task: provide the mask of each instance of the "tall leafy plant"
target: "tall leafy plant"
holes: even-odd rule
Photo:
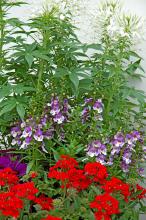
[[[91,45],[87,48],[93,49],[93,56],[91,56],[91,61],[89,64],[93,72],[94,77],[93,84],[93,89],[92,96],[102,97],[104,101],[105,107],[104,117],[105,119],[105,127],[111,130],[117,129],[118,130],[125,129],[129,129],[135,127],[139,129],[143,125],[144,127],[144,117],[143,113],[145,112],[145,96],[144,91],[136,89],[132,81],[138,80],[144,77],[144,71],[141,66],[141,62],[142,58],[137,54],[133,48],[133,45],[135,42],[134,36],[139,30],[141,20],[135,16],[131,16],[123,15],[121,11],[121,7],[119,3],[115,1],[105,1],[101,6],[99,10],[98,18],[96,21],[98,24],[98,30],[100,29],[98,38],[99,40],[99,44],[97,43]],[[140,121],[140,124],[136,123]],[[139,120],[141,116],[141,121]]]
[[[25,23],[16,18],[7,18],[7,14],[9,9],[14,6],[19,6],[24,3],[20,2],[14,3],[3,0],[1,3],[1,56],[1,76],[0,96],[1,100],[0,107],[1,125],[4,125],[18,118],[18,115],[22,120],[26,113],[31,114],[40,115],[42,111],[42,107],[48,102],[48,96],[52,96],[52,90],[55,95],[61,96],[71,96],[73,95],[78,96],[80,92],[84,92],[90,88],[91,78],[87,69],[85,66],[85,62],[82,58],[88,59],[88,58],[83,51],[83,46],[79,41],[74,32],[74,27],[71,23],[69,16],[66,15],[63,20],[60,17],[59,9],[55,6],[50,10],[47,8],[39,15]],[[60,82],[62,86],[60,87]]]

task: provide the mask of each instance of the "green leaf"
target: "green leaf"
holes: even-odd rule
[[[13,89],[15,93],[19,94],[23,94],[24,92],[35,91],[35,89],[34,88],[29,86],[24,86],[23,84],[19,84],[14,86],[13,85]]]
[[[0,99],[4,98],[5,97],[10,95],[12,91],[12,89],[11,85],[8,84],[7,86],[3,86],[0,90]]]
[[[53,154],[55,161],[58,161],[60,158],[60,156],[58,152],[52,148],[51,148],[53,152]]]
[[[25,112],[25,108],[24,108],[23,104],[17,104],[16,109],[21,119],[24,119]]]
[[[32,55],[27,53],[25,56],[25,58],[30,68],[31,68],[34,58]]]
[[[76,73],[72,72],[70,75],[69,73],[69,77],[74,86],[76,91],[78,91],[79,83],[78,75]]]
[[[14,99],[12,100],[4,102],[6,103],[2,110],[0,112],[0,116],[6,113],[11,111],[12,110],[16,107],[16,100]]]
[[[31,170],[34,164],[34,161],[33,160],[29,162],[27,166],[26,174],[28,174]]]

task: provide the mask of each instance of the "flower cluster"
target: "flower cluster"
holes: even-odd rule
[[[36,195],[39,191],[35,186],[34,182],[31,182],[19,183],[19,179],[14,171],[10,168],[6,168],[0,171],[0,184],[1,188],[0,195],[0,215],[2,214],[3,216],[10,217],[18,218],[20,214],[22,209],[25,208],[25,201],[30,201],[36,204],[40,205],[41,209],[44,210],[49,211],[54,208],[53,205],[53,200],[50,198],[44,195],[40,195],[39,197],[36,197]]]
[[[108,194],[104,193],[104,194],[96,196],[94,201],[90,203],[90,208],[95,209],[96,209],[95,215],[95,219],[98,220],[106,219],[110,220],[111,219],[110,216],[114,214],[118,214],[120,213],[119,208],[119,204],[118,200]]]
[[[106,167],[98,162],[90,162],[85,165],[83,169],[79,169],[79,165],[75,159],[68,156],[63,156],[54,166],[50,168],[48,175],[49,178],[53,178],[57,180],[61,181],[61,187],[72,188],[76,189],[79,193],[82,189],[83,190],[89,189],[92,184],[94,184],[100,188],[102,194],[96,196],[94,201],[90,203],[90,208],[95,209],[95,219],[101,220],[106,219],[111,220],[111,216],[120,213],[119,204],[121,200],[127,203],[133,200],[145,198],[146,193],[146,189],[138,185],[136,189],[130,185],[115,177],[109,179]],[[115,196],[119,195],[120,201],[115,198]]]
[[[83,170],[79,169],[77,161],[75,159],[71,158],[68,156],[62,156],[62,157],[56,164],[56,165],[50,168],[48,175],[49,178],[54,178],[57,180],[61,180],[62,187],[73,188],[74,188],[80,191],[81,190],[83,190],[87,188],[94,182],[102,182],[107,176],[107,171],[105,167],[101,164],[96,162],[91,163],[87,163],[84,168]]]
[[[110,178],[112,179],[106,181],[102,187],[103,188],[105,192],[110,194],[116,192],[116,193],[118,192],[124,197],[125,201],[128,201],[129,196],[131,195],[130,191],[130,187],[129,184],[125,183],[119,179],[115,177]]]
[[[101,141],[97,140],[96,140],[92,142],[88,145],[87,150],[87,155],[91,157],[97,156],[96,157],[96,161],[100,162],[100,163],[104,164],[106,163],[107,147],[106,145],[101,143]]]
[[[63,155],[60,160],[57,161],[55,165],[50,168],[48,175],[50,179],[52,178],[60,181],[61,185],[60,194],[63,187],[62,196],[64,189],[76,190],[76,195],[84,195],[80,192],[87,189],[87,192],[92,190],[92,186],[98,187],[100,194],[96,195],[94,201],[87,201],[89,207],[95,211],[95,219],[101,220],[106,219],[111,220],[112,215],[117,215],[122,211],[118,209],[121,201],[128,203],[133,202],[133,200],[138,200],[142,199],[146,197],[146,189],[138,185],[135,187],[130,185],[115,177],[109,177],[106,167],[98,162],[91,162],[87,163],[80,169],[78,162],[73,158],[69,156]],[[20,182],[16,173],[9,168],[6,168],[0,171],[0,184],[1,188],[0,195],[0,215],[6,217],[12,217],[17,219],[20,216],[22,209],[30,213],[30,210],[27,210],[28,204],[40,206],[40,209],[45,211],[45,219],[42,211],[41,220],[61,220],[61,218],[50,215],[50,211],[54,213],[55,209],[54,210],[55,204],[52,198],[50,198],[44,194],[40,193],[34,182],[30,181],[26,182]]]
[[[80,191],[81,190],[88,188],[88,187],[90,184],[90,179],[85,175],[84,170],[82,170],[78,168],[78,164],[76,160],[68,156],[62,156],[61,160],[58,161],[54,166],[50,168],[48,175],[49,178],[54,178],[61,181],[61,187],[63,188],[65,187],[70,188],[74,188]]]
[[[11,186],[17,184],[19,180],[17,176],[16,177],[16,173],[12,170],[10,169],[12,168],[7,168],[0,170],[0,186]]]
[[[14,192],[4,192],[0,193],[0,214],[4,215],[2,216],[7,216],[11,217],[9,216],[16,218],[19,216],[20,212],[23,207],[23,201],[19,198],[16,196]]]
[[[94,114],[95,121],[96,120],[102,121],[103,120],[102,116],[103,108],[104,107],[103,103],[101,99],[99,99],[95,101],[94,100],[93,98],[87,98],[85,99],[84,108],[81,114],[82,118],[82,123],[84,123],[89,120],[91,119],[92,114]]]
[[[37,143],[41,143],[42,150],[46,153],[44,141],[49,140],[53,138],[57,129],[59,129],[60,136],[57,138],[63,139],[64,137],[63,123],[67,122],[69,114],[69,107],[68,100],[64,98],[63,105],[61,105],[58,98],[57,97],[53,97],[51,101],[45,109],[40,119],[36,118],[30,117],[25,121],[21,122],[19,122],[14,126],[16,127],[12,127],[11,132],[13,139],[11,144],[13,145],[17,145],[22,149],[26,149],[32,144]]]
[[[104,144],[101,141],[97,140],[91,142],[87,147],[87,155],[91,157],[96,157],[96,161],[106,165],[113,165],[114,161],[115,158],[120,155],[121,157],[121,168],[123,171],[124,172],[128,172],[130,168],[130,164],[132,164],[132,155],[134,154],[135,150],[136,147],[139,142],[140,146],[143,143],[142,136],[139,131],[137,131],[135,130],[125,135],[121,132],[118,132],[111,140]],[[141,147],[143,151],[145,151],[145,147]]]

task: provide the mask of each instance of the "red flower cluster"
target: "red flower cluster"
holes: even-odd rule
[[[10,168],[6,168],[2,170],[0,170],[0,186],[11,186],[17,184],[19,180],[18,177],[17,177],[15,172]]]
[[[62,218],[57,217],[48,215],[46,218],[40,219],[43,220],[62,220]]]
[[[32,200],[35,199],[35,194],[38,193],[38,189],[35,187],[34,182],[29,182],[21,184],[14,185],[16,186],[11,187],[11,192],[12,190],[15,194],[16,195],[20,198],[24,199],[24,198],[28,200]]]
[[[141,199],[145,199],[146,197],[146,189],[141,186],[137,184],[135,189],[133,188],[132,187],[131,194],[131,200]]]
[[[89,163],[86,164],[84,169],[82,170],[78,168],[78,164],[76,160],[68,156],[62,156],[62,157],[54,166],[50,168],[48,175],[49,178],[54,178],[57,180],[61,180],[62,185],[60,187],[75,188],[80,191],[81,190],[83,190],[89,187],[91,183],[96,182],[104,181],[107,176],[107,172],[106,167],[97,162]]]
[[[90,203],[90,208],[96,209],[97,211],[95,213],[95,218],[98,220],[104,220],[102,219],[106,220],[111,219],[110,216],[114,214],[118,214],[120,213],[119,208],[119,204],[118,200],[117,200],[108,194],[105,193],[105,194],[100,195],[96,196],[94,201]]]
[[[84,169],[86,174],[92,179],[92,182],[98,182],[103,183],[103,182],[107,177],[108,176],[106,167],[101,164],[98,162],[91,162],[86,164]]]
[[[125,201],[128,201],[128,197],[129,197],[131,193],[130,192],[130,188],[129,184],[124,183],[124,182],[117,178],[113,177],[111,180],[107,180],[101,188],[103,188],[105,192],[110,194],[112,193],[116,193],[118,192],[124,196]]]
[[[23,201],[19,198],[15,194],[14,192],[4,192],[0,193],[0,217],[1,215],[1,214],[5,216],[11,216],[15,218],[17,218],[19,215],[20,211],[23,207]]]
[[[48,198],[43,195],[37,198],[36,195],[39,192],[37,188],[35,187],[34,182],[28,182],[20,184],[18,182],[19,180],[15,173],[9,168],[7,168],[1,171],[0,172],[0,179],[1,187],[4,186],[4,187],[7,186],[8,187],[3,189],[7,190],[7,192],[2,191],[0,194],[0,215],[2,215],[16,218],[19,217],[21,210],[24,207],[26,199],[27,200],[34,201],[35,203],[40,205],[42,208],[44,210],[51,211],[49,210],[53,208],[53,200],[50,198]]]
[[[35,203],[40,205],[42,210],[46,210],[49,211],[54,208],[53,206],[53,202],[52,198],[46,197],[45,195],[41,195],[41,196],[35,198],[34,201]]]
[[[137,193],[138,191],[139,193],[137,196],[138,199],[142,199],[146,198],[146,189],[141,186],[137,184],[136,189]]]

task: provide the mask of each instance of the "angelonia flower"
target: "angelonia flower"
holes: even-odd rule
[[[70,105],[69,107],[68,99],[64,99],[62,103],[60,102],[58,97],[52,97],[51,102],[45,107],[43,112],[40,118],[34,118],[31,116],[24,121],[21,121],[11,128],[11,134],[12,138],[13,138],[11,143],[13,146],[15,145],[19,146],[20,149],[26,149],[34,144],[40,144],[41,147],[44,152],[46,152],[44,141],[47,140],[51,140],[54,136],[56,131],[59,139],[64,140],[64,136],[65,134],[63,128],[63,124],[68,122]]]
[[[131,132],[127,134],[125,134],[121,132],[117,132],[117,133],[112,139],[111,137],[111,141],[108,141],[103,144],[100,140],[96,140],[89,143],[86,150],[89,157],[95,157],[97,161],[103,164],[108,166],[112,166],[114,164],[114,160],[118,157],[119,157],[120,165],[123,172],[128,173],[133,162],[133,156],[136,152],[135,149],[137,144],[138,144],[142,145],[143,143],[142,136],[139,131],[134,130],[134,131]],[[145,158],[146,160],[146,154],[145,156],[146,151],[146,147],[144,146],[141,147],[141,148],[143,152],[143,158]],[[110,152],[109,150],[110,148]]]
[[[134,149],[137,143],[137,141],[141,141],[141,136],[139,132],[137,131],[132,131],[132,132],[126,135],[126,148],[125,148],[123,153],[121,166],[122,170],[126,173],[127,172],[129,172],[129,168],[131,163],[132,163],[132,157]]]
[[[96,140],[92,142],[87,146],[87,155],[91,157],[96,157],[96,161],[102,163],[100,164],[105,164],[106,162],[105,163],[107,153],[107,149],[106,145],[102,144],[99,140]]]
[[[84,104],[84,108],[81,114],[82,122],[82,123],[86,123],[86,121],[88,121],[91,117],[92,113],[94,115],[94,119],[98,121],[102,121],[103,119],[102,114],[104,109],[104,105],[101,99],[97,99],[95,102],[93,98],[85,98]]]

